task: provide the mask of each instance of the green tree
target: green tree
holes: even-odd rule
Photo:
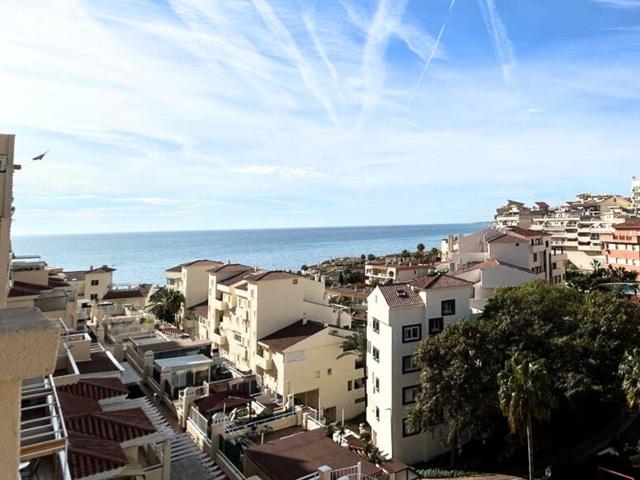
[[[364,263],[367,258],[368,257],[364,254],[363,253],[360,257],[361,262]]]
[[[534,480],[533,434],[532,429],[534,421],[549,420],[551,409],[551,380],[543,360],[530,361],[522,353],[517,353],[505,363],[505,369],[498,374],[499,394],[499,402],[502,413],[507,417],[509,428],[513,434],[526,431],[528,455],[529,480]]]
[[[176,324],[176,315],[180,310],[185,301],[183,294],[179,291],[162,287],[152,294],[147,310],[155,315],[160,320],[166,322]]]
[[[418,243],[416,247],[417,251],[418,252],[422,254],[424,253],[426,247],[425,246],[423,243]]]
[[[338,355],[337,358],[341,358],[352,355],[358,357],[358,359],[364,363],[366,361],[367,341],[365,332],[360,330],[347,337],[342,344],[343,352]]]
[[[375,255],[370,253],[367,257],[368,261],[372,262],[373,261],[377,258],[376,257]]]
[[[625,396],[628,407],[632,409],[636,409],[640,408],[640,349],[634,347],[634,349],[625,353],[623,360],[620,364],[619,369],[619,374],[622,378],[622,390]]]

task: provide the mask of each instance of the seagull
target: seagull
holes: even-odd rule
[[[42,160],[44,157],[48,152],[48,150],[32,158],[32,161],[35,161]]]

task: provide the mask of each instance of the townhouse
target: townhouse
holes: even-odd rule
[[[440,333],[447,325],[471,315],[470,302],[473,292],[472,282],[447,274],[432,274],[414,279],[411,283],[391,284],[376,287],[368,298],[367,349],[367,402],[366,417],[371,429],[372,440],[383,453],[407,464],[429,460],[445,451],[437,432],[420,432],[411,428],[408,419],[409,408],[414,404],[419,388],[419,370],[413,362],[416,349],[422,339]]]
[[[113,272],[117,269],[103,265],[100,267],[95,268],[91,265],[88,270],[68,271],[62,272],[62,275],[67,282],[74,287],[78,301],[86,300],[93,301],[101,301],[112,286],[113,280]]]
[[[207,330],[218,354],[231,362],[242,371],[256,373],[262,380],[264,389],[285,402],[291,395],[298,402],[320,409],[328,416],[334,418],[351,418],[364,410],[364,368],[356,355],[343,355],[342,345],[347,337],[356,332],[351,329],[350,316],[341,309],[332,308],[325,299],[325,285],[320,281],[285,271],[259,271],[249,266],[237,264],[224,264],[209,271],[209,325]]]
[[[377,283],[399,283],[411,281],[415,278],[426,274],[434,270],[434,266],[430,264],[422,264],[418,263],[414,264],[410,262],[406,263],[383,263],[385,262],[372,263],[374,262],[365,264],[365,284],[370,285]]]

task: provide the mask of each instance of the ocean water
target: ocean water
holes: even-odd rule
[[[407,249],[413,251],[418,243],[424,243],[427,248],[439,247],[441,239],[452,233],[466,233],[485,227],[485,223],[428,225],[312,228],[286,229],[233,230],[126,233],[25,236],[13,236],[13,251],[18,255],[38,254],[51,266],[62,267],[66,270],[84,269],[105,264],[115,267],[114,283],[129,283],[146,282],[163,285],[165,269],[186,261],[203,258],[241,263],[271,269],[285,269],[298,270],[302,264],[313,264],[332,257],[373,253],[377,255],[397,252]]]

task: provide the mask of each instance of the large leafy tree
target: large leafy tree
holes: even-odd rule
[[[626,399],[628,407],[631,408],[636,409],[640,407],[640,349],[634,348],[633,350],[626,352],[622,361],[619,367],[619,373],[622,378],[622,389]]]
[[[560,421],[546,424],[539,435],[548,434],[570,415],[586,405],[623,402],[618,369],[625,352],[640,344],[640,305],[610,293],[596,291],[588,293],[539,281],[513,288],[497,289],[479,319],[461,321],[444,329],[439,335],[426,338],[417,350],[416,360],[421,368],[421,390],[411,417],[422,429],[439,431],[440,426],[445,425],[443,441],[454,449],[469,440],[500,439],[505,426],[499,406],[497,377],[507,361],[518,351],[528,358],[544,358],[553,383],[550,388],[550,398]],[[564,441],[551,437],[545,446]]]
[[[178,291],[164,287],[162,287],[152,294],[147,310],[155,315],[159,320],[170,323],[176,323],[176,315],[180,310],[185,301],[185,299],[182,293]]]
[[[506,361],[504,370],[498,374],[499,398],[500,409],[507,418],[510,430],[513,434],[525,431],[527,439],[529,480],[534,480],[533,433],[533,422],[539,420],[548,420],[551,412],[551,380],[543,360],[530,361],[522,353],[516,353],[513,357]]]

